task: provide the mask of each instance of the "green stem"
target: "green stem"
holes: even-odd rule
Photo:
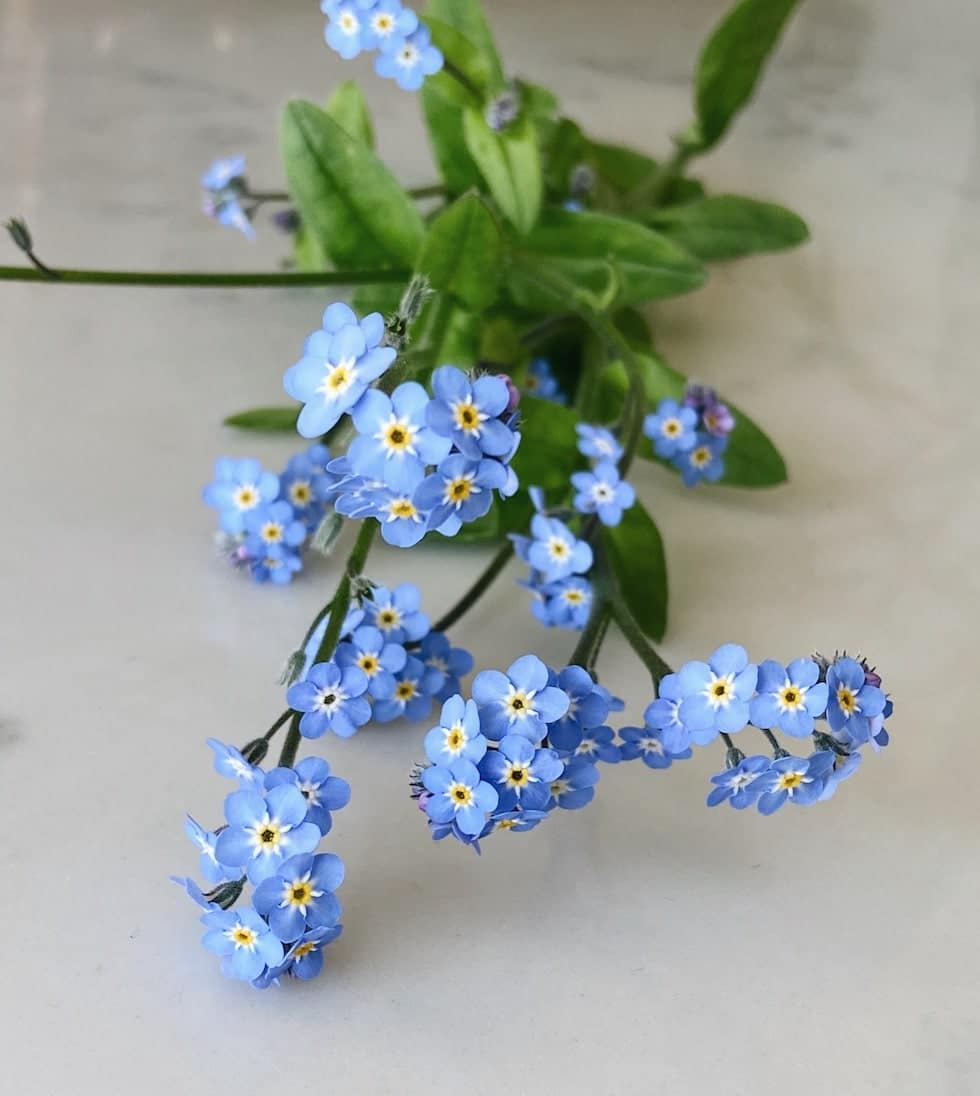
[[[676,141],[674,151],[670,159],[661,165],[646,179],[638,185],[628,197],[628,205],[632,208],[644,206],[660,206],[674,181],[682,174],[688,162],[696,153],[698,149],[683,141]]]
[[[121,271],[88,269],[59,269],[0,266],[0,281],[18,281],[57,284],[123,285],[134,286],[223,288],[288,287],[401,283],[410,277],[410,271],[393,269],[279,273],[275,272],[254,272],[238,273]]]
[[[409,196],[416,200],[444,196],[447,192],[446,187],[442,184],[431,184],[407,189]]]
[[[477,103],[483,103],[483,94],[479,88],[472,82],[466,74],[449,59],[445,57],[442,70],[457,81],[469,94]]]
[[[294,765],[301,738],[299,727],[301,713],[292,713],[292,720],[278,760],[278,766],[290,768]]]
[[[659,687],[661,679],[671,673],[672,669],[652,646],[639,626],[618,588],[612,595],[612,612],[617,625],[636,655],[646,667],[655,687]]]
[[[611,611],[610,603],[597,588],[592,605],[589,617],[575,648],[569,658],[569,665],[578,665],[591,672],[594,666],[608,627]]]
[[[293,714],[292,709],[288,709],[281,714],[269,729],[262,737],[267,741],[271,739]]]
[[[432,630],[436,632],[445,632],[463,616],[482,596],[506,566],[513,553],[513,544],[508,540],[493,556],[485,569],[465,593],[433,626]]]

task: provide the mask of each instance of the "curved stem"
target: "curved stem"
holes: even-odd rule
[[[597,590],[591,609],[589,617],[576,646],[569,658],[569,665],[578,665],[590,672],[593,670],[598,654],[607,631],[612,612],[610,602]]]
[[[671,673],[672,669],[653,647],[639,626],[618,590],[612,594],[612,612],[617,625],[636,655],[646,667],[655,687],[659,687],[661,679]]]
[[[277,719],[269,729],[262,737],[267,741],[271,739],[293,714],[292,709],[286,709]]]
[[[278,761],[278,766],[291,768],[295,762],[301,738],[299,727],[301,713],[294,712]]]
[[[0,266],[0,281],[40,282],[54,285],[61,284],[119,285],[134,286],[222,288],[290,287],[398,283],[406,281],[411,273],[406,270],[356,270],[282,273],[278,272],[159,272],[86,269],[61,269]]]
[[[459,600],[433,625],[432,630],[438,632],[445,632],[462,617],[482,596],[505,567],[513,553],[513,544],[508,540],[493,556],[485,569]]]

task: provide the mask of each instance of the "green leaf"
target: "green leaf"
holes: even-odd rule
[[[351,79],[337,86],[325,105],[325,111],[352,137],[370,148],[374,148],[374,132],[368,105],[358,84]]]
[[[699,60],[695,80],[695,100],[698,123],[698,151],[708,150],[720,140],[736,115],[752,97],[766,61],[779,39],[784,26],[799,0],[742,0],[726,14],[704,45]]]
[[[281,138],[283,155],[290,192],[298,208],[306,233],[315,240],[316,247],[340,268],[406,265],[414,264],[425,231],[419,210],[389,171],[368,147],[348,134],[334,119],[307,101],[295,100],[288,103],[283,114]]]
[[[672,296],[690,291],[703,284],[706,274],[699,261],[666,237],[640,224],[608,214],[551,209],[545,211],[539,224],[529,236],[517,244],[523,256],[548,265],[584,290],[599,296],[609,287],[611,266],[620,281],[620,304]],[[568,303],[538,285],[522,270],[515,268],[508,273],[508,288],[515,302],[528,310],[546,312],[567,308]]]
[[[223,425],[262,432],[284,432],[295,433],[298,414],[298,410],[295,406],[289,407],[280,407],[262,407],[254,408],[230,415],[223,420]]]
[[[520,402],[522,442],[512,462],[524,492],[531,485],[540,486],[550,493],[555,492],[568,493],[569,477],[583,462],[577,448],[576,424],[579,420],[575,410],[549,401],[524,395]]]
[[[590,142],[590,154],[600,179],[622,195],[632,191],[657,170],[658,165],[656,161],[630,147],[600,142]]]
[[[438,215],[430,225],[416,267],[419,272],[427,275],[435,289],[451,294],[474,310],[482,310],[491,305],[498,295],[503,254],[503,242],[497,221],[483,200],[474,192],[462,197]]]
[[[502,84],[504,79],[502,66],[489,25],[478,0],[430,0],[423,19],[427,25],[431,19],[448,25],[465,38],[484,58],[493,84]],[[447,53],[448,57],[455,62],[457,58]]]
[[[748,415],[722,395],[737,420],[724,455],[725,472],[720,482],[732,486],[755,487],[775,486],[787,481],[786,463],[773,443]],[[669,365],[651,349],[636,346],[636,354],[642,370],[649,411],[654,411],[661,400],[667,398],[681,400],[687,383],[687,378]],[[612,421],[619,413],[628,385],[627,374],[622,364],[617,362],[603,370],[594,416],[600,421]],[[637,453],[642,457],[672,467],[669,463],[656,457],[651,442],[644,438]],[[632,330],[628,336],[635,344],[635,335]]]
[[[587,159],[588,145],[580,127],[571,119],[562,118],[553,127],[547,143],[543,145],[546,181],[551,191],[561,200],[568,198],[570,191],[570,180],[573,170]]]
[[[495,80],[499,78],[499,69],[495,69],[493,59],[455,26],[439,19],[427,15],[425,22],[430,32],[432,40],[437,47],[468,80],[483,92],[487,92]]]
[[[470,106],[463,114],[463,136],[470,155],[479,168],[487,187],[503,214],[522,235],[532,229],[539,215],[543,194],[543,177],[536,130],[527,112],[502,132],[496,132],[488,126],[482,112]]]
[[[793,212],[778,205],[735,195],[721,195],[653,211],[644,217],[645,222],[705,261],[735,258],[755,253],[784,250],[798,245],[809,239],[806,223]]]
[[[662,538],[654,520],[638,500],[632,507],[625,511],[620,525],[602,528],[603,544],[624,599],[638,625],[649,638],[660,641],[665,633],[667,621],[668,593],[666,562]]]
[[[374,312],[380,312],[386,318],[395,313],[399,305],[403,290],[402,286],[390,284],[373,284],[368,283],[355,287],[351,296],[351,306],[358,314],[362,315]]]

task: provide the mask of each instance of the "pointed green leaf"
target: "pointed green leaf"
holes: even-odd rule
[[[645,222],[705,261],[735,258],[755,253],[777,251],[797,246],[809,238],[806,223],[793,212],[781,206],[736,195],[720,195],[652,211],[643,218]]]
[[[339,268],[408,265],[414,264],[424,233],[424,224],[416,206],[385,166],[368,147],[348,134],[334,119],[310,103],[293,99],[284,110],[281,136],[283,155],[290,191],[299,211],[305,232],[315,240],[317,248]]]
[[[708,150],[720,140],[736,115],[752,97],[766,61],[779,39],[785,24],[799,0],[741,0],[722,20],[705,43],[699,59],[695,80],[695,96],[699,151]]]
[[[495,68],[493,60],[487,53],[483,51],[460,30],[452,24],[427,15],[425,23],[430,32],[432,41],[448,60],[474,85],[482,91],[487,92],[499,76],[499,70]]]
[[[532,229],[539,215],[543,194],[543,177],[536,130],[527,112],[499,134],[488,126],[482,112],[472,107],[463,112],[463,136],[470,155],[479,168],[487,187],[503,214],[522,235]]]
[[[226,417],[223,421],[224,425],[261,432],[284,432],[295,433],[298,414],[298,408],[294,407],[260,407],[247,410]]]
[[[351,79],[337,86],[325,104],[325,111],[352,137],[371,148],[374,148],[374,132],[368,105],[358,84]]]
[[[503,252],[503,241],[497,221],[484,201],[474,192],[459,199],[436,217],[429,227],[416,268],[421,273],[426,274],[435,289],[451,294],[474,310],[482,310],[491,305],[498,295]]]
[[[667,621],[668,593],[666,561],[662,539],[656,524],[641,502],[637,501],[634,506],[625,511],[620,525],[602,528],[602,540],[620,589],[634,619],[648,638],[660,641],[665,633]]]
[[[607,214],[548,209],[531,234],[516,244],[524,258],[547,265],[591,294],[601,295],[610,285],[610,269],[614,267],[619,283],[619,303],[635,302],[687,293],[703,284],[706,274],[699,261],[671,240],[640,224]],[[527,310],[547,312],[567,307],[567,303],[535,283],[527,273],[516,268],[508,273],[508,288],[515,302]]]
[[[503,71],[499,55],[495,45],[490,27],[478,0],[430,0],[422,20],[427,23],[430,17],[450,26],[466,39],[485,59],[490,78],[494,84],[503,84]]]

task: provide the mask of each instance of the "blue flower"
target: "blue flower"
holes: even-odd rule
[[[215,910],[220,909],[220,906],[203,893],[199,885],[192,879],[187,877],[169,876],[170,880],[180,886],[197,905],[206,910]]]
[[[487,815],[498,806],[498,794],[491,784],[481,779],[481,773],[471,761],[461,759],[447,766],[435,765],[424,770],[422,776],[424,785],[429,794],[425,801],[425,811],[433,822],[440,824],[454,823],[463,834],[475,837],[481,834],[486,823]]]
[[[728,437],[716,438],[706,434],[699,434],[694,447],[674,455],[673,462],[680,472],[685,486],[692,487],[702,481],[715,482],[720,479],[724,471],[722,455],[727,447]]]
[[[368,693],[375,699],[387,699],[393,695],[396,684],[395,674],[404,668],[408,656],[402,644],[389,642],[379,628],[364,624],[355,631],[350,642],[338,645],[335,658],[340,667],[357,666],[368,678]]]
[[[549,810],[535,810],[518,808],[513,810],[497,811],[491,816],[490,826],[493,832],[500,831],[525,832],[534,828],[549,816]]]
[[[677,674],[667,674],[661,680],[658,687],[658,697],[647,706],[644,713],[644,721],[647,726],[659,730],[665,747],[672,752],[681,752],[689,747],[693,741],[699,744],[708,744],[715,736],[715,731],[711,728],[695,737],[681,719],[680,709],[683,698]]]
[[[231,793],[225,800],[225,814],[228,825],[219,835],[215,849],[218,860],[229,868],[245,868],[250,881],[255,884],[275,873],[282,862],[292,856],[312,851],[321,839],[320,829],[307,819],[307,802],[296,787],[285,784],[273,788],[264,795],[244,790]]]
[[[210,192],[218,193],[235,184],[239,183],[244,179],[246,167],[245,157],[241,155],[216,159],[203,174],[201,178],[201,187]]]
[[[571,576],[552,583],[543,584],[525,583],[531,590],[533,597],[531,608],[536,618],[547,626],[580,629],[584,628],[590,614],[592,601],[592,584],[581,576]]]
[[[417,29],[419,21],[415,12],[402,6],[401,0],[375,0],[369,7],[363,18],[361,34],[362,49],[376,48],[386,53],[397,47],[400,40],[409,36]]]
[[[228,976],[248,981],[258,978],[267,967],[275,967],[282,961],[284,953],[282,944],[271,931],[268,925],[253,908],[244,908],[237,910],[218,910],[205,913],[201,919],[208,929],[201,940],[204,946],[222,958],[222,972]]]
[[[595,513],[604,525],[616,527],[622,519],[623,511],[633,506],[636,499],[635,490],[629,483],[621,480],[616,465],[610,462],[600,462],[592,471],[573,473],[570,480],[577,491],[574,500],[574,506],[579,512],[589,514]]]
[[[560,404],[566,403],[567,399],[561,391],[559,383],[552,373],[549,361],[542,357],[535,357],[529,367],[524,386],[527,393],[532,396]]]
[[[324,506],[333,486],[333,478],[326,473],[326,465],[330,458],[326,446],[315,444],[304,451],[291,456],[280,478],[280,490],[283,498],[292,506],[297,518],[303,522],[309,533],[314,531],[324,513]]]
[[[302,569],[302,560],[297,552],[285,546],[269,546],[262,553],[250,559],[249,570],[254,580],[260,583],[269,582],[279,585],[289,584],[296,573]]]
[[[622,727],[619,732],[623,742],[621,749],[621,760],[626,761],[641,758],[648,767],[655,769],[665,769],[671,767],[674,760],[683,760],[691,757],[692,751],[688,749],[677,752],[668,749],[664,744],[661,731],[651,728]]]
[[[474,680],[472,690],[473,696],[479,706],[483,732],[491,741],[499,741],[506,736],[521,735],[533,743],[539,743],[547,732],[547,725],[560,719],[568,709],[569,699],[564,691],[548,684],[549,675],[547,666],[534,655],[528,654],[514,661],[505,673],[495,670],[482,670]]]
[[[614,764],[622,760],[621,753],[621,746],[614,741],[614,731],[607,725],[586,729],[581,740],[574,749],[573,753],[575,757],[583,757],[591,760]],[[549,738],[552,738],[552,732],[549,732]]]
[[[564,764],[553,749],[537,747],[522,734],[508,734],[501,740],[497,749],[488,751],[480,764],[480,772],[499,789],[500,806],[502,810],[512,810],[519,806],[534,810],[543,809],[551,796],[550,785],[564,771]]]
[[[594,787],[599,779],[599,772],[596,766],[585,757],[573,758],[566,764],[563,773],[550,783],[550,793],[554,805],[562,809],[579,809],[586,806],[593,800],[595,792]]]
[[[610,707],[607,693],[598,687],[589,672],[580,666],[572,665],[564,668],[558,675],[556,684],[569,698],[568,708],[562,717],[550,725],[548,732],[549,743],[558,750],[570,752],[575,750],[581,742],[586,728],[596,728],[603,724],[609,713]]]
[[[734,417],[728,407],[720,401],[714,389],[700,384],[688,384],[684,397],[684,405],[695,410],[701,427],[710,434],[719,437],[725,437],[733,430],[735,423]]]
[[[418,720],[428,715],[432,706],[432,699],[442,683],[442,675],[437,671],[427,667],[417,658],[409,655],[403,668],[395,676],[396,680],[394,692],[390,698],[377,700],[374,705],[374,718],[379,722],[388,722],[403,716],[412,721]]]
[[[379,76],[394,79],[403,90],[415,91],[421,87],[425,78],[441,70],[444,63],[443,55],[431,42],[429,30],[420,24],[415,31],[390,43],[376,58],[375,69]]]
[[[306,820],[315,824],[324,836],[332,829],[331,812],[342,809],[349,803],[351,792],[349,783],[344,779],[334,776],[327,761],[318,757],[306,757],[292,769],[281,767],[271,770],[265,777],[266,791],[283,783],[295,786],[303,796],[308,808]]]
[[[757,802],[759,812],[764,815],[771,815],[788,800],[798,805],[810,805],[820,798],[834,763],[834,753],[828,749],[813,754],[806,759],[789,756],[779,758],[771,762],[768,771],[757,778],[761,792]]]
[[[367,508],[351,516],[371,516],[377,519],[381,527],[382,538],[390,545],[405,548],[413,547],[424,537],[430,526],[429,516],[416,505],[410,493],[396,491],[383,485],[366,489]]]
[[[369,684],[367,676],[362,670],[352,664],[342,668],[332,661],[312,665],[305,679],[290,686],[287,692],[287,702],[293,710],[304,713],[299,724],[300,733],[306,738],[319,738],[329,730],[341,737],[350,737],[371,718],[371,706],[365,695]]]
[[[439,700],[446,700],[460,691],[460,679],[472,670],[474,663],[473,654],[462,648],[453,648],[447,636],[440,632],[430,632],[422,642],[419,654],[426,666],[442,674],[442,680],[436,695]]]
[[[707,806],[713,807],[727,801],[734,808],[743,809],[754,804],[765,787],[759,778],[769,771],[771,759],[763,755],[755,755],[743,758],[738,764],[712,776],[711,783],[715,785],[707,797]]]
[[[223,743],[214,738],[207,738],[206,743],[214,753],[214,768],[221,775],[237,780],[243,789],[262,790],[264,776],[263,771],[249,763],[237,748]]]
[[[217,860],[215,850],[218,833],[206,831],[189,814],[185,821],[185,831],[188,836],[198,848],[200,853],[200,871],[202,875],[208,882],[216,884],[239,878],[239,874],[223,865]]]
[[[421,592],[415,584],[404,583],[391,590],[382,586],[374,589],[370,600],[363,602],[368,622],[383,632],[389,642],[403,643],[421,640],[430,630],[429,618],[420,609]]]
[[[369,36],[368,29],[366,6],[356,0],[322,0],[321,9],[329,18],[324,34],[326,43],[345,60],[355,59],[368,45],[367,40]]]
[[[298,547],[306,537],[306,526],[296,518],[292,506],[286,501],[278,500],[248,511],[245,515],[246,548],[253,557],[260,558],[271,551]]]
[[[246,516],[265,504],[273,502],[279,493],[279,476],[263,469],[259,461],[251,458],[240,459],[222,458],[215,463],[215,479],[203,490],[203,498],[206,503],[219,511],[221,529],[230,534],[244,533]]]
[[[777,728],[794,737],[803,738],[813,733],[815,719],[823,715],[827,707],[828,685],[818,682],[820,671],[818,664],[811,658],[802,658],[792,661],[787,668],[773,660],[765,660],[759,666],[757,687],[758,695],[750,702],[750,719],[755,726],[768,729]]]
[[[427,423],[441,436],[451,438],[461,453],[473,460],[488,456],[503,458],[511,453],[514,447],[514,432],[498,417],[508,410],[510,396],[505,382],[498,376],[483,375],[472,381],[458,368],[446,365],[436,369],[432,376],[433,399],[427,407]]]
[[[427,758],[435,765],[450,766],[460,759],[476,763],[482,759],[487,750],[487,741],[481,732],[479,715],[476,703],[472,700],[464,701],[460,695],[450,697],[443,705],[439,725],[428,732],[424,741]]]
[[[502,490],[506,487],[507,469],[500,461],[493,459],[472,460],[458,452],[443,459],[435,471],[423,480],[413,496],[414,503],[420,509],[431,513],[430,525],[446,535],[454,535],[463,524],[484,516],[489,510],[493,500],[492,489]]]
[[[623,454],[623,449],[613,433],[608,428],[582,423],[576,423],[576,431],[579,436],[577,447],[582,454],[594,460],[602,462],[618,462]]]
[[[854,774],[862,762],[862,755],[856,751],[851,753],[839,754],[835,753],[832,767],[827,773],[824,788],[819,797],[820,801],[831,799],[840,784]]]
[[[887,698],[882,689],[867,682],[866,671],[859,662],[852,658],[845,656],[836,660],[827,670],[827,682],[829,693],[827,704],[827,719],[834,734],[843,741],[853,745],[861,745],[868,741],[871,733],[872,719],[882,714],[885,708]]]
[[[696,428],[698,420],[697,412],[691,408],[681,406],[676,400],[664,399],[659,404],[656,412],[647,416],[644,422],[644,434],[653,441],[655,451],[659,457],[669,458],[690,450],[697,444]]]
[[[451,442],[426,426],[426,409],[430,400],[424,388],[416,382],[407,382],[398,386],[390,397],[379,390],[367,391],[352,413],[355,426],[360,436],[354,439],[346,453],[353,471],[371,480],[383,482],[397,492],[412,492],[423,480],[426,466],[439,464],[449,453]]]
[[[273,933],[283,942],[294,941],[301,937],[307,928],[327,928],[337,924],[341,914],[340,904],[334,893],[344,880],[344,864],[335,854],[326,853],[315,855],[306,854],[295,856],[282,863],[275,874],[268,876],[257,886],[253,896],[253,903],[257,912],[266,918]]]
[[[342,926],[338,924],[327,928],[310,929],[288,949],[281,964],[268,970],[257,979],[253,980],[253,985],[262,989],[277,983],[282,975],[290,975],[305,980],[312,979],[321,973],[324,963],[324,948],[342,934]]]
[[[315,437],[324,433],[337,423],[343,413],[355,407],[371,382],[383,374],[395,359],[396,350],[380,345],[385,333],[384,321],[380,313],[372,313],[359,322],[356,315],[346,304],[333,303],[324,311],[322,329],[313,333],[306,341],[303,357],[288,369],[284,377],[284,386],[288,394],[305,404],[299,416],[296,428],[303,437]]]
[[[201,184],[205,191],[202,207],[205,214],[224,226],[236,228],[251,239],[255,239],[255,231],[248,214],[241,204],[241,199],[247,189],[244,177],[246,160],[241,155],[215,161],[202,176]]]
[[[735,644],[726,644],[716,649],[707,662],[693,661],[686,664],[677,673],[677,686],[683,699],[678,713],[681,721],[692,734],[692,740],[699,745],[706,745],[719,733],[734,733],[744,728],[749,720],[749,702],[756,689],[758,667],[749,663],[745,649]]]
[[[576,574],[587,573],[593,564],[593,551],[586,541],[578,539],[562,521],[539,513],[532,518],[531,527],[532,539],[512,536],[518,556],[529,564],[540,575],[542,582],[549,583]]]
[[[306,642],[303,649],[304,663],[300,677],[305,677],[314,663],[321,644],[328,628],[331,615],[328,611],[317,625]],[[365,616],[364,610],[353,605],[347,613],[341,627],[339,639],[342,641],[351,637],[354,631],[361,623]]]

